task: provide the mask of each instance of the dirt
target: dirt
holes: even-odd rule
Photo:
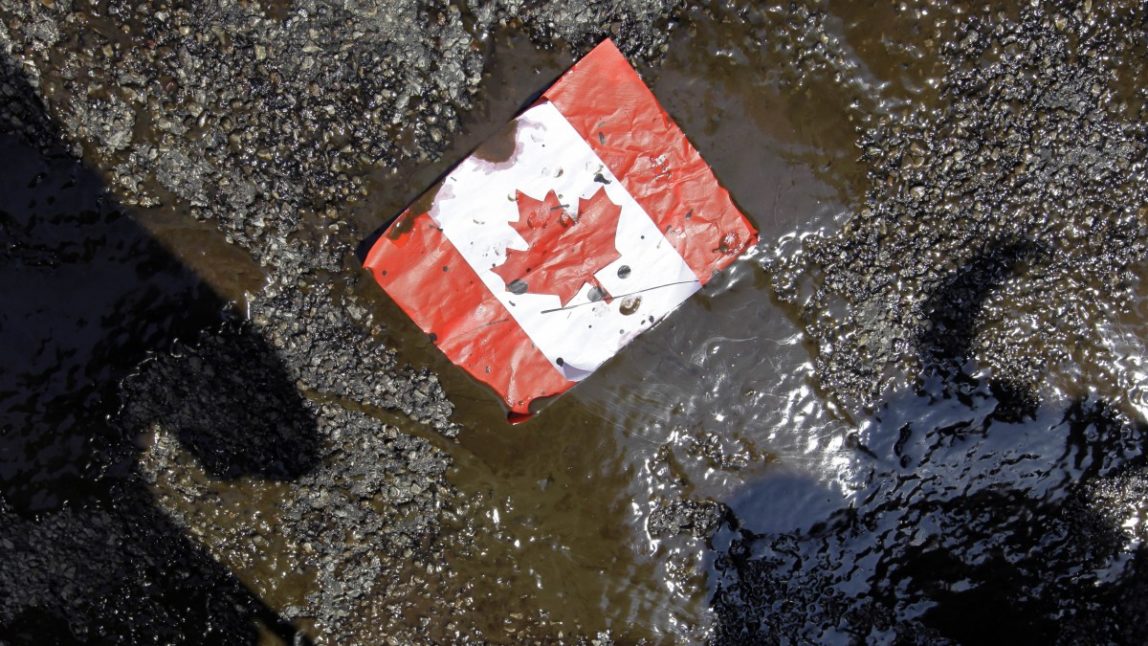
[[[93,642],[540,643],[967,642],[991,640],[1137,643],[1145,615],[1145,392],[1146,92],[1141,81],[1148,21],[1139,3],[1034,2],[989,9],[977,3],[904,2],[484,4],[258,3],[223,0],[188,5],[0,1],[0,140],[8,166],[0,198],[1,356],[0,394],[0,638],[12,643]],[[614,38],[762,234],[762,243],[675,313],[530,422],[510,427],[496,398],[449,363],[359,267],[354,250],[605,35]]]

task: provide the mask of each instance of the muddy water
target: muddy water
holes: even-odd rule
[[[762,233],[763,245],[529,424],[510,428],[491,397],[434,358],[467,430],[460,439],[454,482],[487,509],[474,526],[475,549],[457,553],[450,563],[477,601],[468,620],[510,640],[535,616],[578,634],[606,629],[621,640],[698,641],[710,633],[715,586],[729,578],[731,553],[769,562],[771,536],[799,536],[858,507],[878,526],[872,539],[840,532],[825,547],[800,547],[812,573],[840,562],[853,575],[793,575],[809,590],[825,584],[852,595],[884,581],[874,562],[901,572],[929,566],[897,546],[906,537],[885,527],[929,522],[908,489],[881,496],[887,484],[923,469],[928,496],[965,481],[972,496],[1010,482],[1033,501],[1019,510],[1002,503],[968,503],[968,516],[1000,515],[1003,538],[1012,547],[1027,520],[1065,497],[1064,487],[1089,467],[1063,463],[1064,445],[1083,425],[1105,428],[1107,417],[1084,405],[1067,379],[1048,385],[1045,406],[1026,424],[994,420],[1004,435],[959,449],[947,439],[956,427],[987,436],[997,402],[984,384],[971,386],[969,401],[943,403],[947,385],[896,394],[873,415],[838,409],[812,378],[814,357],[790,309],[774,300],[760,262],[773,253],[791,253],[803,236],[835,229],[860,206],[868,179],[858,161],[858,128],[877,116],[940,101],[937,49],[969,7],[893,9],[889,4],[836,3],[826,21],[825,37],[844,57],[838,66],[795,70],[789,48],[770,46],[761,33],[776,33],[769,10],[735,16],[694,12],[660,68],[642,70],[654,90]],[[526,88],[555,76],[569,60],[561,54],[538,54],[511,40],[494,43],[484,109],[474,115],[448,158],[456,159],[512,114]],[[1113,313],[1110,342],[1128,365],[1085,367],[1079,381],[1110,381],[1104,396],[1135,418],[1143,418],[1143,304],[1134,313]],[[660,504],[674,499],[728,502],[740,528],[721,530],[710,553],[695,538],[651,535],[648,523]],[[436,353],[391,307],[379,306],[414,362]],[[932,608],[926,623],[948,637],[977,636],[955,621],[963,600]],[[448,167],[445,162],[407,177],[421,187]],[[968,546],[992,536],[950,528]],[[873,497],[904,506],[905,512],[874,511]],[[1009,585],[987,584],[977,594],[1013,594]],[[1093,557],[1102,567],[1118,573],[1120,558]],[[974,561],[963,565],[972,582],[983,576]],[[1065,528],[1082,541],[1092,529]],[[804,633],[815,641],[833,634]],[[1134,543],[1114,548],[1125,555]]]
[[[950,402],[937,384],[898,393],[874,417],[838,409],[813,378],[814,351],[801,332],[796,311],[775,299],[762,263],[775,254],[793,254],[811,233],[836,230],[861,204],[867,187],[857,130],[876,116],[938,101],[936,50],[964,9],[896,8],[885,3],[829,3],[822,44],[843,56],[836,65],[796,63],[802,48],[815,46],[787,28],[783,11],[690,10],[663,63],[640,71],[762,233],[762,245],[536,419],[514,428],[494,397],[451,365],[364,274],[347,274],[346,286],[374,308],[403,361],[437,371],[465,429],[456,444],[437,438],[455,464],[450,477],[471,505],[440,539],[450,556],[440,596],[475,600],[465,613],[444,619],[425,607],[413,611],[442,623],[439,638],[449,642],[451,621],[480,627],[492,640],[516,641],[524,634],[550,639],[607,630],[624,643],[650,637],[659,643],[703,640],[713,622],[711,596],[730,569],[728,556],[774,557],[768,537],[808,531],[854,505],[875,518],[871,504],[884,485],[911,481],[918,470],[949,475],[937,487],[960,481],[968,456],[951,445],[952,427],[987,435],[993,394],[981,383]],[[375,171],[367,197],[348,216],[364,234],[413,199],[455,161],[501,127],[531,97],[574,61],[569,51],[539,51],[520,36],[489,35],[489,66],[480,102],[439,162]],[[1036,493],[1058,503],[1062,497],[1056,477],[1072,478],[1089,464],[1061,465],[1066,435],[1089,432],[1060,421],[1073,419],[1071,375],[1049,387],[1053,401],[1030,424],[998,423],[1004,438],[975,445],[973,472],[987,474],[981,484],[1052,478]],[[860,575],[818,578],[795,566],[794,585],[811,589],[826,583],[855,595],[878,579],[869,562],[889,553],[891,563],[909,571],[914,562],[898,550],[919,537],[898,534],[898,526],[928,525],[932,518],[912,508],[909,484],[880,499],[910,510],[879,518],[872,538],[834,530],[826,546],[801,548],[808,563],[834,559],[854,567]],[[143,213],[144,225],[227,301],[239,301],[263,281],[244,255],[198,226]],[[1137,307],[1112,314],[1105,341],[1123,358],[1118,364],[1086,364],[1081,370],[1110,383],[1104,395],[1119,408],[1142,418],[1148,411],[1144,342],[1148,295],[1141,275]],[[739,521],[713,539],[712,550],[691,536],[651,535],[648,524],[661,503],[681,499],[727,502]],[[267,604],[296,604],[308,587],[307,576],[284,577],[270,546],[263,561],[225,564],[263,593]],[[219,507],[259,505],[290,494],[290,485],[231,490]],[[950,586],[955,595],[977,578],[977,563],[939,564],[956,570]],[[433,438],[428,429],[379,411],[372,413],[408,432]],[[1025,512],[989,503],[986,514],[1000,509],[1006,531]],[[958,603],[938,614],[937,626],[959,623]],[[903,439],[904,424],[921,420],[926,430]],[[1018,539],[1021,548],[1038,552],[1042,544]],[[975,542],[985,536],[960,534],[953,540]]]
[[[13,165],[0,184],[0,232],[3,242],[0,270],[5,287],[0,303],[0,330],[3,334],[0,359],[6,368],[0,375],[0,452],[3,456],[3,482],[9,503],[30,512],[58,508],[64,501],[90,496],[89,480],[101,469],[98,456],[122,440],[106,427],[102,418],[113,411],[115,384],[151,351],[162,351],[176,338],[191,336],[202,327],[218,322],[224,304],[211,289],[174,259],[108,197],[95,173],[69,159],[46,156],[12,136],[1,135],[0,158]]]
[[[701,543],[689,537],[650,537],[645,524],[656,504],[679,497],[724,500],[742,483],[772,469],[803,469],[828,478],[833,468],[849,469],[849,460],[831,457],[842,450],[848,428],[829,414],[808,374],[810,355],[790,313],[774,299],[754,251],[653,331],[642,336],[588,380],[527,424],[511,427],[494,398],[452,368],[394,307],[370,294],[373,284],[356,290],[375,302],[407,361],[433,363],[459,410],[457,418],[467,429],[460,438],[452,482],[488,506],[472,531],[478,546],[450,562],[477,601],[466,620],[484,627],[489,635],[512,635],[533,617],[544,618],[569,634],[608,630],[622,640],[695,641],[704,637],[708,621],[704,583],[696,558]],[[791,93],[792,76],[769,71],[785,69],[780,53],[762,49],[745,27],[698,18],[694,27],[675,38],[664,66],[642,70],[654,91],[761,232],[765,247],[798,239],[808,231],[831,228],[857,199],[862,182],[848,105],[852,95],[826,79],[808,79],[808,92]],[[482,105],[465,123],[465,130],[439,164],[375,178],[377,194],[362,217],[396,211],[510,116],[572,61],[566,52],[537,52],[521,39],[502,37],[494,41]]]

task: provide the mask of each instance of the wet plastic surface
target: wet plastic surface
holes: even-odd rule
[[[492,386],[509,407],[511,418],[519,422],[537,411],[534,402],[563,393],[594,370],[640,332],[655,325],[689,295],[756,242],[757,232],[732,202],[708,166],[609,39],[573,66],[504,132],[482,146],[406,210],[373,245],[364,262],[379,283],[452,360],[477,379]],[[498,220],[504,189],[493,177],[510,177],[509,192],[519,207],[508,223],[527,246],[522,250],[508,228],[491,233],[487,219]],[[539,171],[567,189],[563,204],[554,190],[535,196],[522,193],[528,178]],[[528,311],[531,294],[557,294],[559,301]],[[629,238],[636,250],[621,254],[614,246]],[[561,138],[568,122],[578,137]],[[550,142],[550,150],[536,149],[540,141]],[[677,268],[683,261],[692,278]],[[483,275],[489,267],[498,279]]]

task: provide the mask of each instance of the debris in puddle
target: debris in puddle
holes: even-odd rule
[[[531,403],[563,393],[592,372],[643,331],[665,317],[756,241],[757,234],[699,155],[609,39],[589,53],[496,136],[483,144],[397,217],[366,255],[365,264],[377,281],[451,360],[493,388],[509,406],[511,419],[522,420],[536,412]],[[562,159],[562,172],[553,171],[554,159]],[[644,317],[632,317],[641,305]]]
[[[637,311],[641,304],[641,296],[631,296],[624,299],[620,307],[620,312],[624,315],[631,315]]]

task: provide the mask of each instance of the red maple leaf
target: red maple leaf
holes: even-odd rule
[[[559,201],[555,192],[551,190],[541,202],[521,192],[517,192],[519,220],[510,224],[528,243],[526,251],[507,249],[506,261],[492,270],[504,280],[509,291],[528,291],[532,293],[558,295],[564,307],[586,283],[599,287],[604,297],[608,297],[593,275],[622,256],[615,247],[615,237],[621,208],[610,200],[601,187],[590,199],[580,199],[576,218],[572,216]]]

